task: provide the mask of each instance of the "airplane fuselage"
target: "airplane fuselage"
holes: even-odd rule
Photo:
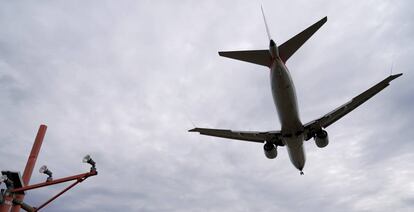
[[[283,62],[279,58],[275,58],[270,70],[270,75],[272,94],[275,105],[279,116],[279,120],[281,125],[282,141],[286,146],[288,151],[289,157],[294,166],[301,171],[305,164],[305,153],[303,147],[304,136],[303,131],[303,125],[300,120],[299,115],[296,93],[295,92],[295,88],[291,77],[289,71]]]

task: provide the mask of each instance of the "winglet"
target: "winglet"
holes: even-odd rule
[[[398,73],[400,74],[391,75],[389,78],[389,82],[403,75],[403,73]]]
[[[389,85],[391,81],[392,81],[397,78],[403,75],[403,73],[398,73],[400,74],[391,75],[383,80],[383,82],[387,83],[387,85]]]

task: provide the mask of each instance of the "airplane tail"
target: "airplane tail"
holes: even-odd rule
[[[265,24],[267,34],[270,40],[269,49],[259,50],[232,51],[220,51],[219,54],[221,56],[243,61],[265,66],[270,67],[272,64],[274,59],[278,57],[285,63],[315,32],[327,21],[327,17],[325,17],[309,27],[279,46],[278,47],[271,37],[264,13],[262,7],[262,12]]]

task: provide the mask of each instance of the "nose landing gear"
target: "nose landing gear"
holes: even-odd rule
[[[304,175],[304,172],[302,171],[301,170],[300,175]]]

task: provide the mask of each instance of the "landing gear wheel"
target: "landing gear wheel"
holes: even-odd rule
[[[304,172],[302,171],[301,170],[300,175],[304,175]]]

